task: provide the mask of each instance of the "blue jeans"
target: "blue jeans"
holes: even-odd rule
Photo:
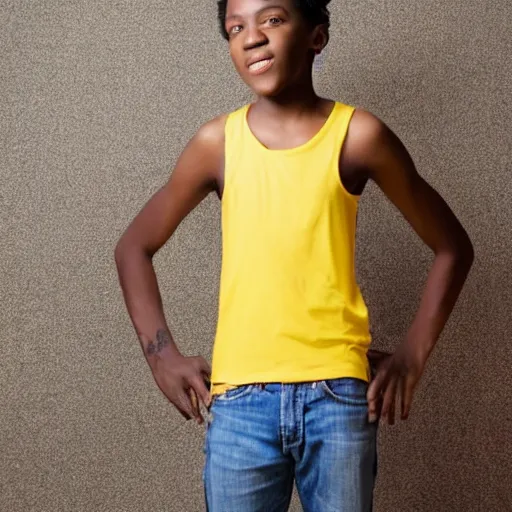
[[[374,485],[377,473],[377,423],[368,423],[367,382],[352,378],[339,378],[315,382],[284,384],[280,383],[244,385],[213,397],[204,444],[205,461],[203,477],[207,511],[213,512],[287,512],[295,481],[304,512],[371,512]]]

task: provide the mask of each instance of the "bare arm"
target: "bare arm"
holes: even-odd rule
[[[371,393],[388,384],[381,415],[386,416],[392,410],[398,378],[393,372],[393,364],[397,372],[407,373],[413,365],[417,373],[400,383],[402,387],[402,419],[407,417],[412,397],[413,388],[451,313],[471,267],[474,258],[472,244],[466,232],[445,201],[418,173],[408,152],[397,136],[381,121],[369,112],[358,110],[354,115],[351,125],[350,161],[360,175],[374,181],[388,198],[399,210],[415,231],[434,253],[434,260],[426,282],[419,308],[403,343],[390,363],[388,372],[382,372],[374,381]]]
[[[155,375],[164,370],[171,360],[179,360],[180,353],[172,337],[164,315],[161,297],[152,261],[154,254],[168,241],[184,218],[212,191],[216,190],[223,159],[224,117],[219,117],[201,127],[184,149],[168,181],[147,203],[124,232],[115,249],[115,257],[120,283],[128,311],[140,341],[141,347]],[[196,360],[197,370],[205,374],[210,374],[210,369],[202,358]],[[196,385],[201,390],[202,398],[206,399],[204,382]],[[183,413],[189,413],[186,404],[181,403]],[[164,393],[169,397],[169,392],[161,388],[165,383],[157,382]]]

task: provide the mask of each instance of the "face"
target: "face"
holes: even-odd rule
[[[276,96],[285,89],[301,82],[307,75],[311,76],[311,64],[315,49],[322,49],[326,42],[320,27],[310,28],[293,4],[293,0],[228,0],[225,25],[229,38],[230,54],[236,69],[246,84],[259,96]]]

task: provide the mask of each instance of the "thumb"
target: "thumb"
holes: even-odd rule
[[[381,389],[382,389],[386,373],[386,372],[381,369],[370,383],[367,392],[369,422],[372,423],[378,420],[378,416],[379,403],[381,400]]]
[[[195,392],[197,397],[200,398],[203,403],[207,407],[209,407],[211,402],[210,390],[208,389],[206,381],[201,374],[197,374],[191,382],[192,388]]]
[[[367,394],[367,399],[370,401],[374,401],[379,397],[386,375],[386,370],[382,367],[377,370],[376,374],[373,379],[370,383],[368,387]]]

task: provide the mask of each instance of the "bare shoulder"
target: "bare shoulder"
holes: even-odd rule
[[[372,149],[376,142],[384,136],[387,129],[386,125],[382,120],[372,113],[364,109],[356,108],[352,116],[347,133],[346,144],[349,151],[355,155],[366,152]]]
[[[224,128],[227,115],[222,114],[206,122],[199,127],[182,152],[172,175],[174,184],[182,176],[189,180],[193,178],[201,183],[205,183],[212,188],[217,188],[223,167],[224,159]]]
[[[399,153],[404,151],[403,145],[397,136],[384,121],[374,114],[364,109],[357,108],[354,112],[350,122],[345,142],[345,149],[347,164],[360,169],[366,169],[373,167],[377,164],[390,153]]]
[[[217,148],[223,148],[224,142],[224,130],[228,114],[221,114],[203,124],[198,130],[194,138],[201,144],[212,149]]]

